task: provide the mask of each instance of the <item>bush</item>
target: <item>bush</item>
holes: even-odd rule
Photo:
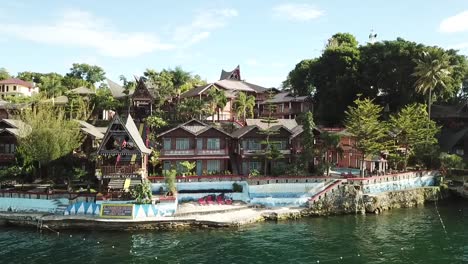
[[[440,163],[440,169],[443,175],[447,175],[449,170],[452,169],[463,169],[465,164],[464,165],[463,159],[459,156],[454,154],[450,154],[443,152],[442,152],[439,157]]]
[[[249,176],[259,176],[260,174],[261,173],[257,170],[255,169],[251,169],[253,170],[250,170]]]
[[[237,183],[233,183],[233,192],[242,192],[243,190],[243,186]]]
[[[165,178],[165,182],[168,190],[171,195],[172,193],[172,195],[176,193],[176,179],[177,171],[175,170],[168,170],[164,171]]]
[[[141,204],[150,204],[152,201],[152,195],[151,184],[148,180],[144,180],[141,184],[136,185],[132,190],[131,188],[131,195],[136,201],[136,203]]]

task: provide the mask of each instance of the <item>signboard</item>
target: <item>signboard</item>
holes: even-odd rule
[[[111,218],[124,218],[133,219],[133,204],[102,204],[101,207],[100,217]]]
[[[103,179],[114,179],[127,178],[131,178],[136,179],[134,178],[139,178],[142,176],[139,174],[111,174],[109,175],[103,175]]]

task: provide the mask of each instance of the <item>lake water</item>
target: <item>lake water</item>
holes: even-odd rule
[[[292,263],[410,263],[437,264],[468,263],[468,203],[467,200],[434,205],[417,208],[392,210],[379,215],[354,216],[354,215],[303,219],[276,223],[270,222],[254,224],[236,229],[214,229],[182,231],[114,232],[90,232],[64,231],[58,236],[50,232],[41,234],[34,229],[18,229],[1,227],[0,232],[0,263],[116,263]]]

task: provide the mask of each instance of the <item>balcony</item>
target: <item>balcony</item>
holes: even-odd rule
[[[13,162],[15,159],[15,154],[13,153],[0,153],[0,162]]]
[[[228,155],[228,149],[226,148],[224,149],[198,149],[178,150],[161,150],[161,156],[196,156],[201,155],[199,156],[219,155]]]
[[[247,150],[241,149],[241,155],[265,155],[265,150]],[[280,150],[281,154],[286,155],[292,154],[290,149],[285,149],[287,150]]]

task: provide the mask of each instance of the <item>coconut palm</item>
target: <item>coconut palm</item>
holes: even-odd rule
[[[418,78],[415,83],[415,87],[417,91],[423,94],[428,94],[428,111],[429,119],[431,116],[431,112],[432,94],[436,88],[443,89],[447,89],[447,84],[451,79],[450,75],[453,68],[450,62],[450,55],[439,48],[431,48],[426,51],[425,50],[420,58],[415,60],[416,64],[415,71],[412,75]]]
[[[216,111],[218,121],[219,123],[220,117],[220,109],[223,109],[227,104],[228,100],[226,96],[225,95],[224,91],[217,89],[213,87],[208,91],[208,95],[211,99],[210,104],[213,110],[213,123],[214,121],[214,114]]]
[[[237,108],[236,106],[236,110],[238,117],[241,116],[245,122],[247,116],[249,115],[252,117],[254,116],[255,98],[255,97],[251,95],[247,95],[243,92],[239,92],[236,102]]]

